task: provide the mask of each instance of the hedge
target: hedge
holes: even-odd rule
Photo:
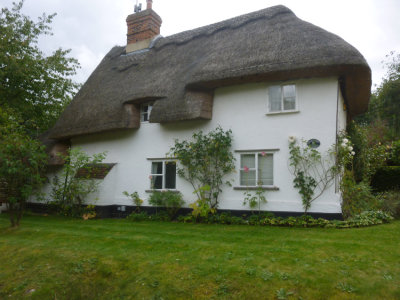
[[[400,166],[387,166],[379,169],[377,171],[374,175],[371,182],[371,185],[374,191],[379,192],[387,191],[389,190],[400,189]]]

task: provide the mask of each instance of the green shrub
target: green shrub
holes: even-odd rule
[[[129,215],[126,219],[130,221],[136,221],[134,222],[140,221],[144,221],[149,220],[149,217],[147,213],[147,212],[142,211],[144,212],[134,212]]]
[[[382,209],[384,211],[391,214],[392,216],[396,218],[400,218],[400,190],[391,190],[393,191],[389,191],[379,194],[378,196],[381,201]]]
[[[157,207],[164,207],[170,219],[173,219],[176,215],[178,211],[184,204],[185,203],[180,192],[166,191],[154,191],[151,195],[149,201],[150,204]]]
[[[400,140],[399,140],[392,142],[392,146],[390,160],[392,164],[396,166],[400,166]]]
[[[380,192],[397,189],[400,189],[400,166],[388,166],[378,169],[377,171],[374,175],[371,182],[371,185],[374,191]]]
[[[356,183],[353,175],[351,171],[345,171],[341,181],[342,201],[341,205],[342,209],[343,217],[346,219],[359,214],[364,211],[380,209],[381,208],[379,199],[376,198],[372,193],[371,187],[365,182]]]
[[[140,212],[140,208],[143,203],[143,201],[139,196],[138,192],[136,191],[130,194],[126,191],[124,191],[123,194],[124,195],[130,198],[135,206],[136,206],[135,210],[136,212]]]

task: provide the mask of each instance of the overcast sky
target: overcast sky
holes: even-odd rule
[[[384,72],[381,62],[390,51],[400,52],[400,0],[253,0],[242,1],[236,0],[204,0],[200,1],[190,0],[153,0],[153,8],[162,18],[161,34],[165,36],[206,25],[275,5],[282,4],[288,7],[300,18],[323,28],[338,35],[357,48],[367,60],[372,70],[373,86],[380,83]],[[84,82],[105,55],[114,45],[126,45],[126,17],[133,12],[135,0],[25,0],[23,12],[35,19],[43,13],[50,14],[55,12],[57,15],[52,25],[53,36],[41,40],[41,47],[47,54],[58,48],[71,49],[71,55],[79,60],[81,67],[75,79],[79,82]],[[18,0],[0,0],[0,7],[11,7],[11,3]],[[146,0],[139,0],[142,4],[145,9]]]

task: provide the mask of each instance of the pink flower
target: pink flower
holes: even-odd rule
[[[152,180],[153,176],[151,175],[150,174],[149,179]]]
[[[246,166],[244,166],[243,169],[244,172],[247,173],[249,172],[249,168]]]
[[[261,152],[261,154],[260,152],[261,156],[264,156],[262,157],[266,156],[266,152]]]

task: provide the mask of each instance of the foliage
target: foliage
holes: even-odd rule
[[[221,187],[223,184],[223,177],[234,170],[234,158],[230,149],[232,144],[232,130],[224,131],[220,126],[215,129],[207,134],[205,134],[201,131],[194,133],[191,141],[184,140],[184,141],[175,140],[175,144],[170,150],[170,155],[179,161],[182,167],[178,167],[177,173],[188,181],[193,187],[195,191],[199,191],[203,186],[208,186],[209,190],[203,195],[197,194],[198,199],[202,201],[207,199],[208,203],[211,208],[218,208],[218,197],[222,190]],[[228,181],[226,184],[230,184]]]
[[[335,152],[335,147],[332,147],[323,157],[318,150],[307,145],[306,141],[303,140],[299,146],[294,137],[289,137],[289,151],[290,155],[289,160],[290,170],[294,177],[293,181],[294,187],[298,189],[302,199],[305,215],[311,206],[312,202],[322,195],[324,191],[332,185],[336,176],[343,170],[343,166],[348,162],[349,157],[353,155],[352,150],[353,150],[347,139],[344,139],[345,143],[340,143],[337,147],[339,149]],[[336,154],[337,159],[333,158]]]
[[[383,62],[387,72],[383,79],[381,84],[372,95],[368,111],[360,120],[369,123],[378,120],[382,120],[387,122],[389,130],[388,132],[390,139],[400,139],[400,54],[392,51],[389,55],[385,56],[387,61]]]
[[[270,213],[258,214],[253,214],[246,218],[246,216],[238,217],[240,216],[233,216],[229,213],[223,212],[223,213],[211,215],[206,218],[199,219],[203,223],[214,224],[237,225],[275,226],[292,227],[304,227],[341,228],[361,227],[381,224],[390,222],[393,219],[390,214],[379,210],[363,211],[344,221],[340,220],[329,220],[322,218],[314,218],[309,215],[282,217],[277,217]],[[192,215],[188,215],[186,216],[179,216],[178,221],[186,223],[192,223],[200,221]]]
[[[209,194],[210,187],[208,185],[201,187],[197,190],[194,191],[198,198],[194,203],[189,204],[189,208],[190,207],[193,209],[192,214],[193,216],[196,220],[201,219],[206,219],[211,214],[215,214],[217,210],[214,208],[210,207],[210,203],[209,200],[206,195]]]
[[[75,74],[79,65],[76,59],[68,57],[70,50],[57,49],[51,56],[46,56],[38,47],[38,41],[42,36],[51,35],[50,25],[56,14],[48,15],[43,14],[36,22],[21,13],[24,0],[13,4],[12,9],[2,7],[0,17],[0,106],[9,108],[23,120],[23,125],[26,130],[31,133],[44,131],[51,127],[77,90],[78,85],[69,78]]]
[[[385,165],[390,157],[390,146],[388,140],[382,138],[387,130],[384,123],[377,121],[370,124],[359,124],[352,122],[349,127],[349,134],[350,138],[353,143],[356,154],[354,158],[354,175],[357,182],[363,181],[370,185],[372,177],[378,169]]]
[[[135,221],[133,222],[144,221],[149,220],[149,215],[144,211],[140,212],[134,212],[130,214],[127,218],[130,221]]]
[[[371,185],[374,191],[379,192],[381,192],[396,189],[400,189],[400,166],[386,166],[379,169],[378,169],[372,178]]]
[[[349,218],[366,210],[375,209],[380,208],[378,199],[372,194],[372,190],[368,183],[364,182],[357,183],[354,178],[352,171],[346,170],[343,174],[340,187],[342,192],[342,201],[341,205],[342,209],[342,213],[345,219]]]
[[[60,155],[65,162],[61,174],[54,177],[52,184],[51,201],[55,201],[64,215],[79,217],[84,213],[82,206],[86,197],[91,193],[96,192],[100,183],[101,182],[90,177],[94,166],[102,162],[106,158],[106,153],[100,153],[90,156],[79,148],[68,149],[68,154],[65,156],[61,154]],[[77,176],[78,170],[84,170],[87,172],[81,172],[86,175]]]
[[[6,202],[10,215],[11,227],[19,226],[20,220],[22,216],[25,204],[27,200],[45,181],[44,173],[47,162],[47,156],[43,147],[39,141],[33,139],[25,133],[23,128],[18,121],[11,116],[4,110],[0,106],[0,187],[5,186]]]
[[[258,186],[254,194],[251,191],[247,190],[244,194],[244,198],[243,205],[249,205],[249,207],[253,210],[257,208],[259,213],[260,213],[261,209],[261,204],[266,204],[267,200],[264,194],[265,194],[265,190],[260,186]]]
[[[82,218],[85,220],[92,219],[94,219],[96,216],[97,215],[95,210],[95,206],[93,205],[87,205],[83,210]]]
[[[143,201],[139,196],[138,192],[136,191],[130,194],[126,191],[124,191],[123,194],[124,195],[130,198],[135,206],[136,206],[135,211],[136,212],[140,212],[140,208],[143,203]]]
[[[176,215],[179,210],[184,204],[185,203],[180,192],[166,191],[155,191],[151,193],[149,200],[150,204],[157,207],[164,207],[166,210],[170,219],[173,219]]]
[[[398,141],[393,141],[391,146],[390,161],[393,165],[398,166],[400,166],[400,140],[396,140]]]
[[[400,218],[400,191],[398,188],[397,190],[393,190],[384,192],[380,194],[379,193],[377,197],[380,199],[381,202],[382,210],[390,214],[397,219]]]

